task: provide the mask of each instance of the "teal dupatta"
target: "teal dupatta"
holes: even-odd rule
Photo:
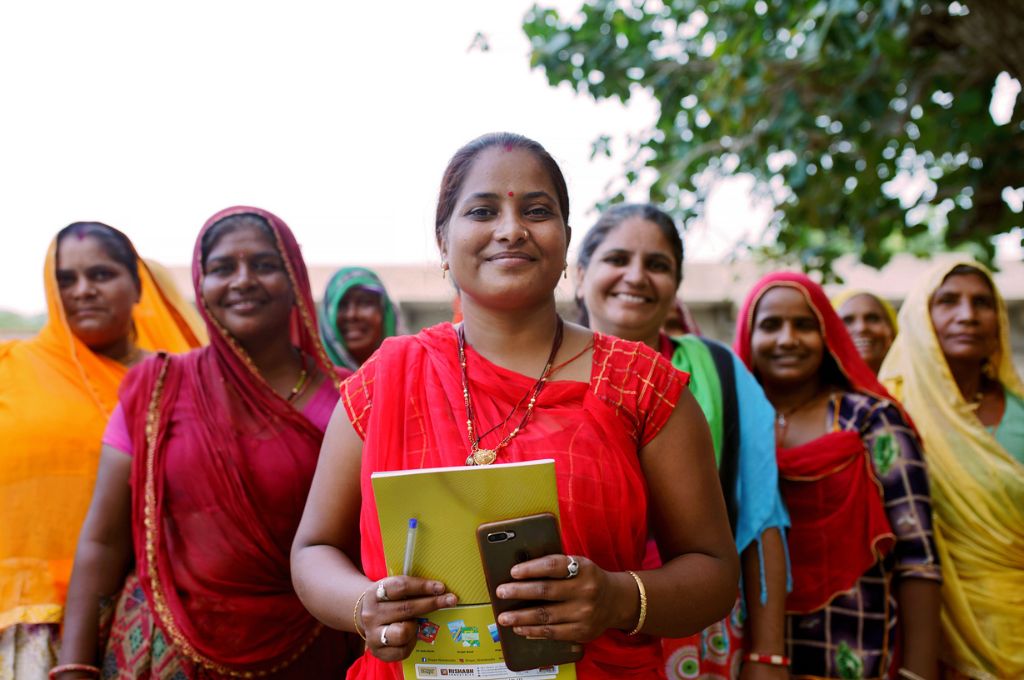
[[[716,462],[721,466],[723,456],[737,456],[737,471],[734,491],[737,511],[735,542],[740,553],[757,540],[761,565],[761,598],[764,603],[767,597],[760,537],[768,528],[777,528],[784,535],[790,521],[779,490],[775,443],[775,411],[755,378],[730,349],[733,367],[733,381],[721,380],[707,343],[712,342],[693,335],[668,338],[672,347],[670,359],[675,367],[690,374],[689,388],[707,418],[715,446]],[[734,382],[739,420],[738,451],[722,451],[725,439],[722,383]],[[787,583],[789,578],[787,556]]]

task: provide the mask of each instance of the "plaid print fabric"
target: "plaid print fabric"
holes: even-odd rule
[[[875,474],[881,484],[886,512],[897,539],[895,549],[881,562],[877,563],[859,579],[852,589],[836,596],[823,608],[809,614],[787,616],[787,651],[792,660],[792,678],[818,677],[852,679],[886,677],[893,663],[898,614],[892,585],[900,578],[941,579],[938,558],[932,534],[932,515],[927,475],[918,440],[897,409],[888,402],[858,393],[846,393],[839,401],[838,414],[830,403],[828,430],[859,431],[871,458]]]

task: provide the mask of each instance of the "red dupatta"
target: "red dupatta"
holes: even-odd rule
[[[225,677],[275,672],[292,662],[313,643],[321,628],[296,597],[290,580],[289,553],[318,457],[323,434],[290,403],[270,389],[243,349],[212,316],[201,296],[202,279],[201,240],[209,228],[223,218],[243,213],[261,216],[269,223],[296,297],[289,328],[292,342],[328,376],[335,375],[318,338],[307,271],[292,233],[281,220],[266,210],[235,206],[209,218],[196,241],[191,269],[199,310],[209,330],[210,346],[179,357],[155,357],[145,362],[125,380],[121,400],[131,427],[134,452],[132,468],[132,518],[137,574],[162,630],[182,655],[200,667]]]
[[[777,449],[782,494],[790,512],[792,525],[788,533],[788,542],[792,563],[793,589],[787,598],[786,608],[788,613],[806,613],[822,608],[837,594],[850,589],[867,570],[890,551],[896,542],[885,511],[881,487],[875,475],[869,454],[857,431],[833,431],[808,443],[788,449]],[[778,272],[766,276],[756,283],[744,301],[738,321],[734,350],[753,372],[751,341],[754,317],[760,299],[771,288],[785,286],[799,291],[817,317],[826,347],[853,391],[896,403],[860,356],[843,324],[820,286],[805,275],[792,272]],[[839,416],[837,403],[834,416],[837,422]]]
[[[687,378],[646,346],[595,333],[591,382],[549,381],[538,397],[531,420],[499,454],[498,463],[555,458],[563,540],[567,553],[585,555],[612,572],[641,568],[647,534],[646,482],[639,464],[638,451],[652,439],[668,419]],[[387,576],[370,474],[377,471],[463,465],[470,450],[455,331],[451,324],[441,324],[412,336],[389,338],[342,388],[342,402],[358,434],[364,438],[361,481],[361,554],[364,571],[370,579]],[[655,638],[611,630],[587,645],[583,661],[577,666],[579,678],[597,679],[661,677],[660,646]],[[536,380],[492,364],[468,346],[465,353],[476,420],[485,429],[501,421]],[[401,678],[401,668],[365,654],[348,674],[361,680]],[[484,446],[502,438],[502,431],[485,438]]]

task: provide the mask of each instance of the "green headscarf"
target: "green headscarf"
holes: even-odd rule
[[[329,357],[334,364],[354,370],[358,369],[359,365],[349,352],[338,330],[338,311],[339,303],[347,292],[354,288],[363,288],[380,294],[382,309],[382,339],[400,334],[400,321],[397,308],[388,295],[380,278],[371,270],[360,267],[346,267],[340,269],[333,275],[328,284],[322,300],[318,323],[320,336]]]

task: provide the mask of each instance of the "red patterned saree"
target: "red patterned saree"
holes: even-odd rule
[[[291,585],[289,554],[315,468],[324,434],[290,403],[270,389],[247,355],[202,304],[200,246],[203,234],[218,221],[232,214],[258,214],[269,222],[295,294],[290,330],[293,344],[327,376],[335,375],[318,339],[307,273],[293,235],[279,218],[260,209],[239,207],[223,211],[209,220],[197,240],[192,275],[201,314],[209,327],[211,346],[182,356],[151,358],[126,377],[120,398],[132,437],[132,523],[138,586],[160,631],[153,631],[153,664],[146,666],[146,677],[164,677],[157,669],[168,644],[180,661],[168,670],[168,677],[209,678],[239,677],[312,678],[340,676],[348,658],[346,635],[324,629],[303,607]],[[135,677],[135,659],[118,659],[118,677]]]
[[[895,544],[893,532],[885,513],[881,487],[871,467],[869,454],[857,432],[831,432],[802,446],[777,451],[783,497],[790,512],[792,525],[788,535],[793,584],[786,603],[787,613],[803,613],[817,610],[826,605],[835,594],[850,589],[869,567],[881,559]],[[768,290],[780,286],[794,289],[801,293],[817,317],[826,347],[853,391],[892,401],[890,396],[861,357],[821,287],[803,274],[778,272],[763,277],[748,294],[738,319],[734,349],[747,366],[753,371],[751,341],[757,304]]]
[[[606,570],[640,569],[647,535],[647,489],[637,452],[655,437],[668,419],[688,378],[647,346],[595,333],[591,381],[551,381],[543,388],[527,426],[499,454],[498,462],[555,458],[563,539],[567,552],[587,556]],[[342,386],[342,401],[355,428],[364,441],[361,481],[362,503],[360,526],[363,568],[369,579],[384,578],[386,571],[370,476],[375,471],[463,465],[470,448],[465,425],[466,416],[454,326],[442,323],[412,336],[388,339],[373,358]],[[659,640],[644,635],[632,637],[612,629],[586,647],[584,660],[576,666],[579,677],[589,680],[662,677]],[[466,351],[471,394],[477,421],[486,427],[499,422],[532,387],[535,379],[501,368],[467,347]],[[349,678],[391,680],[402,677],[399,665],[383,663],[367,653],[351,669]],[[497,442],[503,432],[491,434]]]

